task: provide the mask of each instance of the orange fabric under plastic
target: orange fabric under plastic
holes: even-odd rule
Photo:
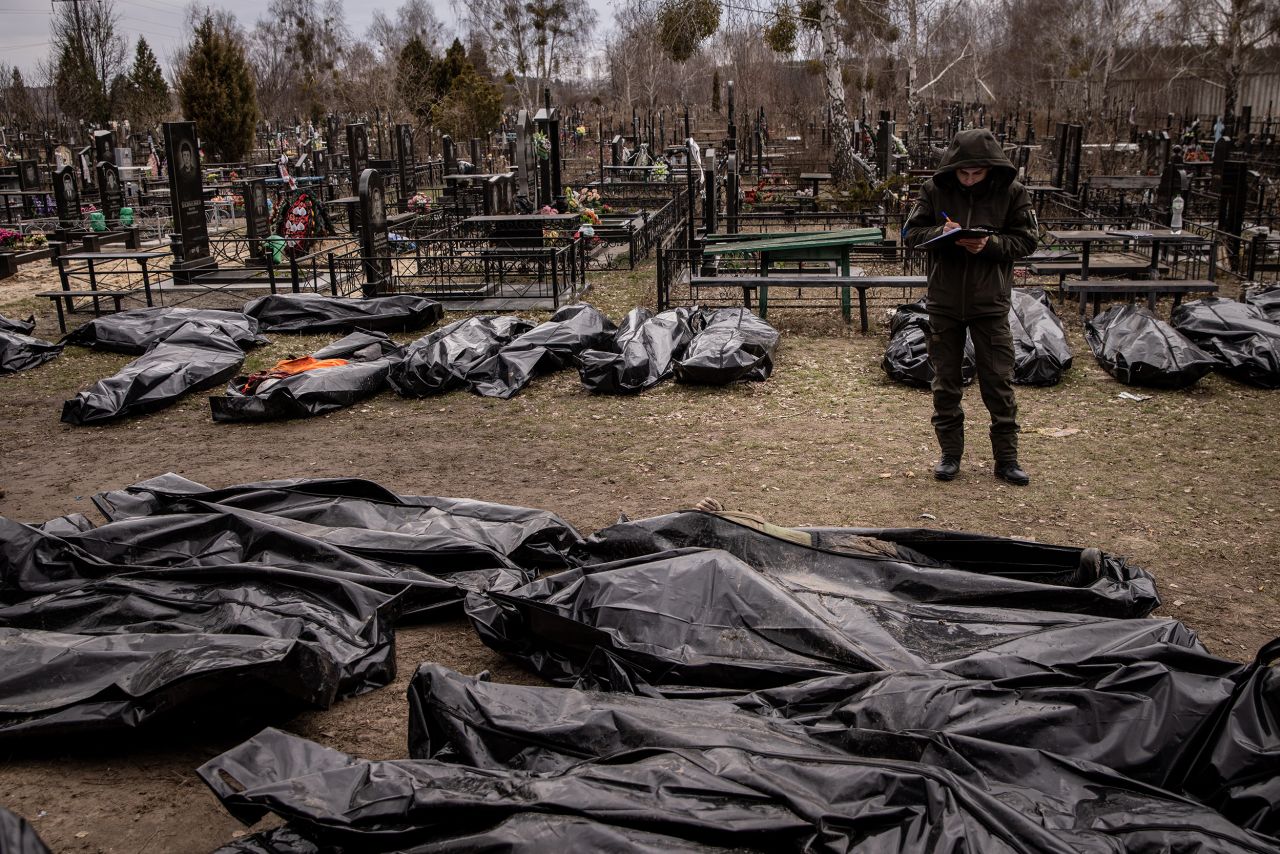
[[[305,356],[300,358],[279,361],[270,373],[277,375],[288,376],[315,369],[348,365],[347,359],[328,359],[318,360],[310,356]]]

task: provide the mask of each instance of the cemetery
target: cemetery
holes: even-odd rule
[[[704,0],[648,0],[602,12],[586,0],[444,9],[427,0],[268,0],[255,24],[225,4],[151,14],[181,36],[158,60],[128,0],[64,0],[13,16],[48,21],[51,57],[0,61],[0,649],[0,852],[633,851],[1280,851],[1280,472],[1274,458],[1280,349],[1280,33],[1272,0],[1223,20],[1179,0],[1140,0],[1140,12],[1008,3],[996,22],[981,3],[854,8],[827,0],[750,8]],[[1013,450],[1001,445],[999,373],[1016,396]],[[970,430],[946,426],[949,382],[961,389]],[[999,156],[975,161],[963,146],[976,139]]]

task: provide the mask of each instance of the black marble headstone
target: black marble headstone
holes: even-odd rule
[[[123,190],[119,174],[119,169],[112,162],[100,161],[96,167],[97,184],[100,200],[100,208],[109,227],[118,222],[120,209],[123,205]]]
[[[96,163],[104,162],[115,163],[115,152],[116,144],[114,132],[109,130],[100,130],[93,133],[94,159]]]
[[[361,246],[366,285],[364,291],[366,298],[389,292],[391,288],[391,262],[387,231],[387,217],[385,184],[381,173],[373,169],[366,169],[359,178],[358,186],[361,214]]]
[[[195,124],[191,122],[166,122],[163,126],[165,144],[169,159],[169,177],[170,199],[175,232],[179,235],[181,246],[181,257],[175,267],[185,269],[216,266],[211,257],[204,202],[200,156]]]
[[[527,111],[521,110],[517,117],[516,162],[517,180],[516,195],[526,197],[531,203],[536,197],[536,165],[537,161],[533,136],[534,130],[532,119]]]
[[[75,177],[75,169],[69,164],[56,170],[53,177],[53,190],[60,229],[70,229],[78,226],[80,218],[80,196]]]
[[[401,209],[407,209],[408,201],[416,189],[416,181],[412,126],[408,124],[396,124],[397,154],[397,166],[399,178],[401,202]]]
[[[40,190],[39,179],[38,162],[33,159],[17,161],[19,189],[27,192]],[[32,197],[25,195],[22,199],[23,216],[29,218],[34,216],[34,206]]]
[[[441,136],[444,174],[447,175],[457,174],[458,167],[456,153],[453,141],[450,135],[446,134]]]
[[[346,128],[348,164],[348,173],[352,196],[357,194],[361,176],[369,167],[369,148],[367,127],[363,124],[348,124]],[[360,207],[350,204],[347,208],[350,231],[354,234],[360,234]]]
[[[369,156],[368,134],[366,126],[362,124],[348,124],[347,131],[348,155],[352,188],[356,189],[363,173],[368,168]]]
[[[1072,196],[1079,192],[1082,148],[1083,126],[1069,123],[1066,127],[1063,152],[1064,164],[1061,188]]]
[[[246,180],[244,193],[246,222],[246,234],[249,241],[250,255],[254,259],[263,257],[262,242],[271,232],[270,216],[268,210],[266,178]]]

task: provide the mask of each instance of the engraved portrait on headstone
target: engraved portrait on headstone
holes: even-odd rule
[[[183,139],[179,144],[177,155],[177,164],[180,172],[185,179],[189,175],[196,169],[196,157],[193,143],[189,140]]]
[[[267,218],[267,209],[265,187],[260,183],[254,183],[252,186],[251,197],[254,216],[259,220]]]

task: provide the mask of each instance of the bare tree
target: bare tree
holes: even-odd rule
[[[436,15],[429,0],[407,0],[396,11],[393,17],[380,10],[373,12],[373,21],[367,33],[368,39],[376,45],[380,57],[385,61],[394,62],[408,42],[416,37],[434,56],[446,41],[444,26]]]
[[[113,0],[61,0],[55,6],[51,26],[54,53],[57,57],[55,82],[60,107],[72,118],[102,124],[111,118],[110,88],[117,76],[124,72],[127,47],[124,37],[117,31],[119,16]]]
[[[270,0],[265,15],[256,22],[249,44],[249,58],[255,72],[255,80],[265,115],[280,119],[306,116],[317,122],[335,99],[335,84],[344,52],[350,44],[350,34],[346,27],[341,0]]]
[[[1280,33],[1280,0],[1173,0],[1170,12],[1164,19],[1174,42],[1196,48],[1199,52],[1198,73],[1223,91],[1223,113],[1229,124],[1233,123],[1237,110],[1242,80],[1256,60],[1259,48],[1275,43]]]
[[[596,15],[586,0],[471,0],[463,14],[467,29],[484,47],[489,63],[494,71],[504,75],[515,90],[522,107],[532,109],[539,101],[542,90],[561,74],[572,74],[584,61],[584,53],[596,21]]]

